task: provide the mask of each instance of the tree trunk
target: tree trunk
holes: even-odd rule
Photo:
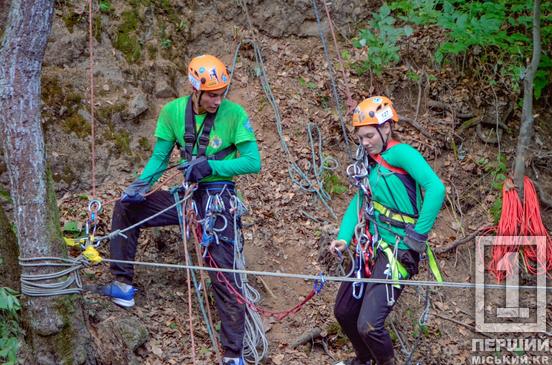
[[[526,70],[525,76],[523,80],[524,90],[522,113],[522,121],[519,134],[514,167],[514,181],[519,190],[521,199],[523,199],[523,180],[525,173],[525,164],[527,160],[527,151],[533,137],[534,133],[533,102],[533,81],[540,62],[541,48],[540,25],[540,0],[535,0],[533,12],[533,28],[532,32],[533,38],[533,50],[532,59]]]
[[[14,218],[21,256],[25,258],[47,256],[62,257],[67,254],[60,235],[58,213],[51,180],[48,176],[41,119],[40,81],[42,62],[52,23],[54,0],[13,0],[0,51],[0,135],[4,150],[4,155],[10,179],[11,195],[14,206]],[[78,296],[59,297],[29,297],[23,300],[23,324],[26,330],[26,340],[32,351],[26,363],[39,364],[94,364],[95,360],[90,348],[90,336],[85,325],[81,301]]]

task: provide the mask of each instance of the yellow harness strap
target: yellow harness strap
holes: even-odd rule
[[[415,224],[416,223],[416,219],[410,216],[403,214],[397,213],[388,208],[381,204],[375,201],[372,201],[372,204],[375,210],[379,212],[381,214],[388,218],[401,223],[411,224]]]
[[[409,277],[409,273],[403,264],[396,259],[390,246],[386,241],[380,240],[378,244],[379,246],[385,254],[387,258],[389,263],[393,281],[397,281],[401,279],[406,279]],[[399,283],[392,285],[396,288],[400,288]]]

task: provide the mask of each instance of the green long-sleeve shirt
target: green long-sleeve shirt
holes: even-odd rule
[[[230,160],[211,160],[208,162],[213,172],[211,181],[224,180],[229,180],[234,176],[259,172],[261,167],[260,155],[256,141],[248,141],[237,144],[238,157]],[[140,180],[147,181],[152,185],[158,180],[167,167],[171,153],[176,143],[158,138],[153,151],[152,155],[139,178]]]
[[[221,103],[215,117],[209,136],[209,142],[205,149],[206,156],[214,155],[234,145],[237,149],[230,153],[222,160],[210,160],[209,164],[212,170],[212,175],[202,179],[202,182],[209,182],[225,180],[232,180],[232,176],[259,172],[261,164],[259,151],[252,125],[246,112],[240,105],[225,98]],[[148,181],[151,185],[157,181],[168,164],[171,153],[175,145],[184,146],[185,124],[185,112],[190,95],[173,100],[165,105],[160,112],[155,132],[157,139],[152,155],[140,177],[141,180]],[[194,115],[196,134],[201,135],[207,114]],[[192,152],[195,156],[198,147],[196,142]]]
[[[443,202],[445,194],[445,187],[423,156],[414,148],[407,144],[398,144],[384,151],[381,155],[389,165],[405,170],[415,182],[416,189],[415,194],[416,208],[412,204],[406,186],[396,174],[379,164],[375,164],[372,168],[369,177],[373,200],[397,211],[412,215],[418,212],[418,218],[413,230],[421,234],[428,234],[432,228]],[[337,239],[345,240],[349,245],[353,237],[355,227],[359,221],[359,211],[361,207],[362,192],[358,192],[351,201],[343,217]],[[404,237],[404,229],[393,227],[380,221],[379,212],[375,211],[375,221],[378,226],[381,239],[393,245],[396,241],[396,236]],[[403,250],[408,248],[401,239],[398,247]],[[369,229],[372,235],[375,231],[374,223],[371,223]],[[422,198],[421,189],[425,193]]]

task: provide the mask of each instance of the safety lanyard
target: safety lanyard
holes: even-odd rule
[[[203,123],[203,129],[200,136],[198,138],[195,126],[195,114],[193,110],[192,96],[189,96],[185,112],[185,127],[184,140],[185,144],[181,151],[181,157],[187,161],[191,161],[193,158],[193,150],[197,143],[198,148],[196,157],[204,156],[209,142],[210,132],[214,124],[216,113],[207,113],[207,114]]]

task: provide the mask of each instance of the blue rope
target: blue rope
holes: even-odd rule
[[[326,39],[321,25],[321,21],[320,16],[317,5],[317,0],[312,0],[313,9],[317,21],[317,25],[323,47],[325,57],[327,65],[328,71],[329,76],[331,84],[332,95],[336,105],[336,109],[341,127],[344,140],[347,148],[346,149],[349,157],[352,161],[353,157],[346,128],[342,112],[341,103],[335,79],[334,74],[331,58],[330,58]]]
[[[319,279],[314,280],[314,286],[313,288],[316,294],[319,294],[322,290],[323,289],[326,282],[325,276],[324,276],[322,272],[321,272],[317,275],[319,275]]]

